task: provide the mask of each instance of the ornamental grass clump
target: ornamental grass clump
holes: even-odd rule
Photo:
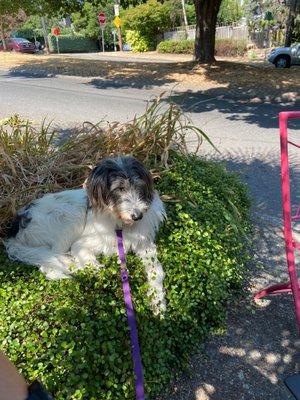
[[[178,106],[173,104],[166,106],[160,97],[149,103],[144,115],[125,123],[100,123],[95,125],[87,122],[79,129],[73,129],[65,140],[51,125],[44,123],[40,128],[36,128],[31,122],[22,120],[17,115],[0,122],[0,237],[4,235],[7,225],[19,208],[45,193],[58,191],[68,188],[81,187],[91,167],[104,157],[122,154],[131,154],[146,163],[152,160],[154,166],[161,165],[168,166],[169,152],[172,147],[176,147],[179,152],[187,154],[186,135],[194,134],[199,146],[203,138],[209,140],[205,133],[193,125]]]

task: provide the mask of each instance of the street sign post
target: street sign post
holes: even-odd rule
[[[102,46],[102,50],[104,53],[105,49],[104,36],[104,31],[106,23],[106,16],[104,12],[99,12],[98,15],[98,21],[100,25],[101,30]]]
[[[122,44],[122,42],[121,29],[120,29],[122,22],[119,16],[117,15],[116,15],[113,21],[113,22],[117,29],[118,35],[118,39],[120,51],[123,51]]]
[[[56,27],[52,28],[52,33],[56,38],[57,49],[57,53],[60,54],[59,47],[58,37],[61,33],[60,29],[59,27]]]
[[[116,44],[116,36],[117,32],[114,28],[112,31],[113,39],[114,51],[117,51]]]
[[[114,4],[114,12],[115,16],[119,16],[119,4]]]

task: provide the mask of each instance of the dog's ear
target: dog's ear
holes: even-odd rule
[[[140,161],[133,157],[128,157],[131,164],[131,168],[138,177],[145,183],[145,187],[144,191],[145,191],[146,200],[151,201],[153,197],[154,186],[152,177],[150,173],[147,169]]]
[[[108,187],[108,176],[110,172],[110,168],[108,168],[108,159],[105,159],[97,166],[92,170],[86,182],[86,188],[89,199],[93,208],[101,209],[107,205]]]

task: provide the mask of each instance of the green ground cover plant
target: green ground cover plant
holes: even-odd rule
[[[157,238],[158,254],[166,273],[165,284],[168,310],[164,316],[154,316],[150,307],[143,267],[139,259],[131,253],[128,257],[128,265],[139,330],[147,393],[150,398],[165,390],[166,386],[186,364],[191,354],[212,329],[220,327],[224,322],[227,307],[232,297],[243,285],[245,264],[249,258],[245,236],[250,235],[249,202],[246,190],[237,177],[229,173],[221,166],[186,153],[184,143],[186,130],[194,131],[192,126],[183,121],[181,111],[175,106],[161,109],[159,102],[153,104],[145,115],[128,123],[111,125],[107,145],[101,138],[102,127],[94,126],[80,135],[75,132],[70,140],[59,146],[56,138],[49,153],[49,130],[36,131],[35,139],[29,135],[28,126],[16,117],[5,122],[0,133],[2,149],[0,161],[2,183],[9,187],[16,177],[10,178],[12,153],[10,159],[3,157],[4,142],[7,154],[11,146],[20,146],[14,152],[25,166],[21,172],[26,178],[30,194],[21,196],[21,203],[40,192],[36,187],[45,185],[42,189],[78,186],[85,176],[86,165],[103,153],[104,149],[88,154],[87,150],[92,143],[102,145],[106,152],[113,155],[114,140],[121,144],[122,152],[137,155],[152,171],[156,186],[166,204],[168,219],[162,227]],[[134,388],[129,336],[119,276],[119,266],[116,256],[100,260],[107,267],[97,272],[90,269],[82,271],[69,280],[47,281],[37,268],[10,262],[1,248],[0,253],[0,346],[29,381],[39,377],[59,400],[109,400],[134,399]],[[35,166],[45,154],[60,164],[48,162],[48,172]],[[39,173],[40,182],[29,179],[29,168]],[[64,181],[59,171],[64,164],[67,177]],[[10,140],[17,125],[18,139]],[[20,172],[20,165],[14,165],[16,175]],[[85,157],[78,154],[78,142]],[[79,161],[83,164],[76,169],[75,164]],[[60,153],[64,154],[64,161],[60,161]],[[15,193],[15,205],[19,199]],[[1,210],[9,207],[8,202]],[[128,140],[134,145],[129,147]]]

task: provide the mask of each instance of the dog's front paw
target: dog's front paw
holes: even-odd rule
[[[165,301],[164,301],[157,302],[152,302],[152,306],[153,312],[155,316],[163,316],[165,314],[166,310],[166,303]]]
[[[93,260],[93,262],[88,263],[88,266],[98,271],[102,269],[103,267],[104,269],[104,265],[100,263],[96,260]]]
[[[71,275],[70,271],[64,268],[58,268],[44,267],[40,267],[40,271],[45,274],[46,278],[50,280],[54,280],[70,278],[71,276]]]
[[[86,268],[89,268],[98,271],[103,268],[104,268],[104,265],[100,263],[95,259],[97,258],[95,258],[88,259],[83,262],[77,263],[71,266],[71,270],[73,273],[77,272]]]
[[[148,294],[151,298],[151,307],[153,312],[155,316],[163,316],[165,313],[167,308],[166,303],[165,297],[163,292],[158,295],[158,293],[153,293],[153,291],[149,291]]]

